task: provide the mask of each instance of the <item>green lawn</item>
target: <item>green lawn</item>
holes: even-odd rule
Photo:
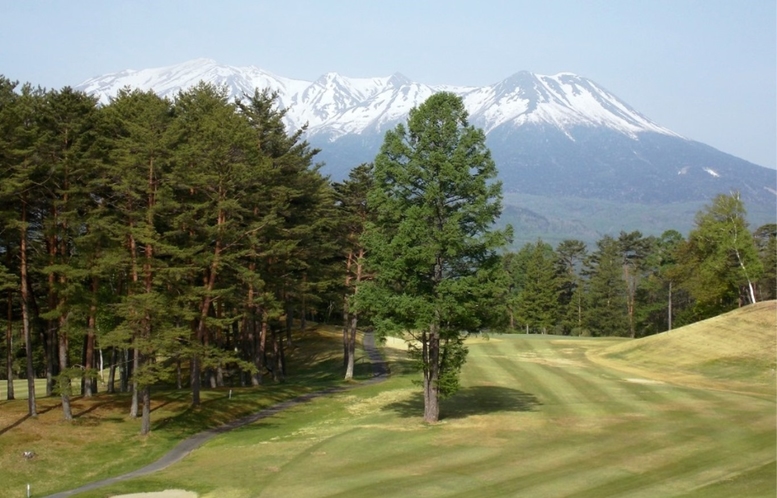
[[[288,351],[289,381],[283,384],[275,384],[270,381],[259,387],[204,389],[202,393],[202,407],[190,409],[190,394],[189,390],[152,389],[152,434],[146,437],[139,436],[140,420],[129,418],[130,395],[126,394],[109,395],[102,392],[89,399],[76,396],[72,398],[73,422],[64,422],[59,397],[43,397],[45,380],[35,382],[40,395],[37,405],[39,416],[33,419],[27,416],[26,388],[16,389],[17,401],[0,400],[0,497],[26,496],[26,484],[31,484],[32,496],[40,496],[77,487],[86,483],[131,471],[156,460],[183,439],[208,428],[217,426],[296,396],[343,383],[338,331],[325,329],[297,334],[297,347]],[[369,368],[363,358],[356,366],[356,379],[369,378]],[[23,457],[24,451],[33,451],[36,456],[28,460]]]
[[[670,370],[664,369],[657,378],[647,370],[615,368],[616,362],[592,361],[608,348],[619,348],[625,341],[616,339],[570,339],[542,336],[497,336],[469,341],[470,357],[463,371],[463,390],[442,404],[443,421],[433,427],[422,424],[420,390],[395,362],[391,380],[316,400],[211,441],[178,464],[151,476],[79,496],[103,497],[121,493],[179,488],[197,491],[203,498],[294,497],[505,497],[621,497],[722,496],[775,497],[776,418],[774,378],[751,392],[729,389],[727,385],[673,384]]]

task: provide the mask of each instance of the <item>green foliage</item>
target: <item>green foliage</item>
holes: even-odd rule
[[[597,250],[587,259],[585,271],[589,276],[586,311],[584,324],[594,336],[610,335],[619,336],[624,336],[628,334],[627,286],[622,276],[622,255],[620,245],[618,241],[606,235],[597,244]]]
[[[720,195],[715,198],[711,204],[696,215],[696,227],[689,235],[688,241],[679,249],[678,256],[679,264],[676,272],[682,287],[694,298],[694,313],[697,319],[709,317],[734,308],[744,303],[753,302],[755,298],[753,283],[761,276],[763,269],[752,234],[748,230],[745,208],[738,194]]]
[[[421,361],[424,373],[426,419],[433,422],[437,417],[437,396],[441,393],[449,394],[456,386],[454,381],[467,353],[457,343],[459,334],[483,329],[496,316],[488,311],[497,289],[495,282],[501,265],[496,250],[506,242],[505,233],[491,229],[500,211],[501,183],[495,182],[496,168],[486,147],[484,133],[468,125],[466,112],[460,97],[440,92],[410,112],[407,128],[402,124],[387,133],[379,155],[375,158],[374,185],[367,200],[376,220],[368,224],[364,235],[368,268],[376,277],[360,294],[359,306],[373,314],[378,332],[407,331],[420,341]]]
[[[757,288],[759,296],[759,301],[768,300],[777,298],[777,224],[772,223],[759,227],[754,233],[754,239],[757,247],[760,260],[764,270],[762,276],[758,281]]]
[[[559,307],[559,279],[556,263],[556,255],[551,246],[540,241],[528,247],[529,258],[526,262],[523,284],[517,298],[518,311],[517,315],[518,321],[529,329],[537,330],[546,333],[551,329],[558,319]]]

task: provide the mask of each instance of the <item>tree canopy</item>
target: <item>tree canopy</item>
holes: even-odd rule
[[[506,233],[492,229],[501,208],[501,184],[495,180],[496,167],[485,144],[485,133],[469,125],[461,98],[449,93],[438,93],[411,111],[407,122],[388,132],[374,164],[374,184],[367,199],[375,217],[366,227],[367,266],[376,276],[362,294],[362,306],[370,312],[380,332],[403,331],[412,336],[411,349],[423,372],[424,402],[424,420],[434,423],[439,417],[439,397],[450,395],[457,390],[459,372],[466,358],[463,334],[480,330],[489,322],[489,299],[496,293],[495,274],[500,267],[497,250],[506,243]]]

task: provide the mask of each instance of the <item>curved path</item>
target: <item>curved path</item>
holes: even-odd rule
[[[383,381],[387,377],[388,369],[385,361],[375,345],[374,333],[365,333],[363,340],[363,347],[371,363],[373,373],[373,377],[367,381],[354,386],[337,386],[298,396],[289,400],[279,403],[255,413],[218,427],[201,432],[185,439],[158,460],[139,469],[125,474],[108,478],[88,484],[72,490],[60,492],[46,498],[65,498],[75,494],[100,488],[111,484],[157,472],[179,461],[204,443],[218,435],[271,416],[289,408],[328,394],[345,391],[361,385],[372,384]]]

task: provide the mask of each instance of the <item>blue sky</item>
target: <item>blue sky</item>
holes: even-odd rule
[[[777,9],[775,0],[611,0],[607,1],[517,0],[406,0],[162,1],[80,1],[0,0],[0,72],[9,78],[55,88],[77,84],[90,77],[116,71],[169,65],[204,56],[231,65],[254,65],[283,76],[312,80],[329,70],[353,77],[382,76],[399,72],[416,81],[432,84],[488,85],[523,69],[542,74],[573,72],[592,79],[659,124],[685,136],[764,166],[777,168]]]

